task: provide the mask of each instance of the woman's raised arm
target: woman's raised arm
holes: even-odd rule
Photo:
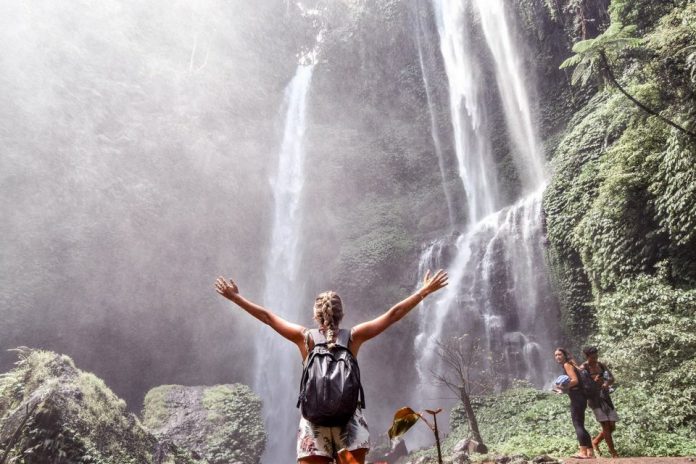
[[[354,353],[356,353],[360,345],[366,341],[380,334],[393,324],[401,319],[428,295],[446,286],[448,277],[447,273],[443,270],[439,270],[432,276],[427,272],[420,290],[395,305],[383,314],[375,319],[359,324],[352,329],[352,336],[351,347]]]
[[[254,317],[272,328],[280,335],[296,344],[302,353],[304,346],[304,333],[306,329],[301,325],[290,322],[275,314],[271,311],[261,306],[246,299],[240,295],[238,286],[229,278],[227,282],[223,277],[218,277],[215,283],[216,290],[219,294],[233,302]]]

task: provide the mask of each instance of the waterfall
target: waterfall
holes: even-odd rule
[[[437,117],[437,104],[433,95],[434,88],[431,84],[428,72],[429,68],[433,66],[431,63],[434,59],[431,48],[426,48],[424,41],[429,31],[426,30],[423,18],[419,12],[420,2],[417,2],[414,14],[417,32],[416,37],[419,62],[429,111],[431,127],[431,135],[442,179],[443,190],[445,195],[448,211],[450,227],[453,228],[460,222],[457,206],[461,201],[456,198],[448,185],[447,165],[442,147],[440,131],[438,126]]]
[[[443,365],[437,354],[437,342],[466,333],[480,340],[480,345],[502,364],[502,388],[515,379],[525,379],[539,387],[546,383],[553,368],[552,349],[558,338],[558,309],[552,294],[544,260],[541,198],[545,183],[544,157],[538,141],[533,106],[525,82],[520,50],[502,0],[433,0],[434,13],[449,86],[451,121],[460,177],[467,195],[469,221],[463,233],[438,239],[424,247],[419,263],[419,276],[428,269],[447,268],[450,275],[450,284],[447,289],[428,300],[420,311],[419,332],[415,340],[416,363],[421,382],[414,398],[414,407],[442,407],[441,393],[429,380]],[[522,197],[507,207],[501,204],[491,150],[487,140],[491,129],[486,126],[489,109],[482,96],[484,60],[487,56],[492,64],[513,158],[522,184]],[[471,39],[478,32],[484,43],[480,46]]]
[[[306,104],[314,65],[300,65],[285,92],[284,104],[286,112],[283,138],[279,152],[277,172],[272,180],[274,207],[270,249],[265,270],[266,281],[263,296],[263,305],[287,320],[294,321],[300,319],[301,283],[297,277],[300,258],[301,197],[304,180],[304,162],[305,154],[303,140],[306,122]],[[255,390],[262,397],[266,432],[269,436],[263,462],[272,463],[286,462],[288,456],[295,456],[294,443],[299,416],[294,407],[296,401],[301,367],[298,350],[267,326],[263,326],[256,340],[256,367]]]
[[[503,0],[474,0],[481,22],[482,29],[495,63],[496,79],[504,110],[504,114],[511,139],[511,144],[515,162],[525,190],[529,193],[539,188],[545,182],[544,169],[544,162],[533,120],[533,115],[528,92],[523,80],[525,74],[521,62],[521,54],[515,47],[515,42],[506,19]]]
[[[466,3],[459,0],[434,0],[435,19],[440,40],[440,48],[443,58],[449,86],[449,100],[455,150],[458,163],[458,172],[466,193],[468,220],[473,222],[496,210],[500,205],[497,181],[493,165],[489,131],[486,117],[481,73],[470,43],[472,30],[465,14]]]

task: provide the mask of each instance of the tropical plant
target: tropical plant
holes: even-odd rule
[[[620,21],[614,21],[604,33],[595,38],[577,42],[571,50],[576,54],[565,60],[560,66],[561,69],[575,67],[571,79],[572,84],[585,86],[593,76],[600,78],[600,85],[610,83],[632,102],[642,110],[657,117],[665,123],[690,136],[696,138],[696,133],[692,132],[662,115],[639,100],[626,90],[617,79],[612,69],[611,61],[623,51],[641,46],[641,39],[633,36],[637,28],[633,25],[624,26]]]
[[[432,430],[436,440],[438,463],[442,464],[442,453],[438,427],[437,422],[437,415],[443,410],[440,408],[434,410],[427,409],[423,412],[416,412],[412,409],[408,407],[403,407],[395,413],[392,425],[388,432],[388,435],[391,441],[401,436],[420,420],[421,420]],[[432,424],[423,416],[424,412],[432,415]]]

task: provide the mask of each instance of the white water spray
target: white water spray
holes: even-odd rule
[[[545,183],[544,161],[533,120],[533,113],[528,91],[524,83],[525,71],[521,63],[521,54],[517,47],[507,19],[503,0],[474,0],[475,5],[481,19],[481,24],[485,38],[495,62],[496,80],[503,105],[505,118],[510,135],[513,154],[526,193],[531,193]]]
[[[500,205],[496,176],[493,168],[492,155],[484,105],[481,73],[470,44],[471,32],[465,13],[466,2],[458,0],[434,0],[435,19],[440,40],[440,47],[444,62],[449,84],[451,121],[453,126],[455,151],[457,157],[459,174],[467,195],[468,222],[474,222],[496,210]]]
[[[304,140],[307,101],[314,65],[300,66],[285,92],[286,113],[284,131],[278,162],[278,168],[273,181],[274,212],[270,251],[266,266],[266,282],[263,298],[263,305],[288,320],[293,321],[300,319],[302,288],[298,273],[301,250],[300,246],[301,220],[301,197],[304,180],[304,163],[305,159]],[[299,416],[294,407],[297,397],[301,365],[297,349],[279,336],[269,326],[263,326],[256,340],[256,370],[255,389],[260,395],[264,404],[265,427],[269,438],[264,455],[264,462],[271,464],[286,462],[288,456],[294,456],[294,442]]]

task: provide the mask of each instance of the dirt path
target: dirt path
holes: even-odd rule
[[[637,464],[696,464],[696,457],[624,457],[615,459],[604,457],[593,459],[581,459],[563,458],[562,461],[565,464]]]

